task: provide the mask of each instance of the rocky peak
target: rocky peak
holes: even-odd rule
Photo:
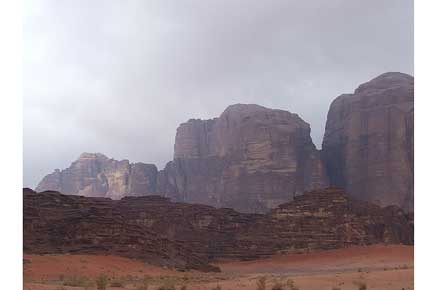
[[[329,176],[331,185],[340,186],[357,198],[375,202],[384,205],[395,204],[411,210],[413,206],[413,156],[414,80],[412,76],[402,73],[388,72],[360,85],[353,93],[340,95],[332,103],[328,113],[322,151],[317,151],[310,136],[310,125],[295,114],[287,111],[267,108],[256,104],[235,104],[227,107],[220,116],[209,120],[191,119],[177,127],[174,149],[174,158],[159,173],[155,165],[140,163],[131,164],[128,160],[113,160],[100,153],[83,153],[69,168],[46,175],[37,188],[37,192],[49,189],[72,194],[112,197],[117,199],[129,195],[146,195],[159,193],[176,201],[205,204],[220,207],[231,207],[242,212],[266,212],[280,204],[288,201],[306,191],[327,186]]]
[[[356,89],[354,93],[357,94],[364,92],[364,93],[369,91],[374,92],[381,90],[390,90],[402,88],[412,89],[411,88],[414,84],[414,78],[410,75],[398,72],[388,72],[383,74],[382,74],[373,79],[366,83],[362,84]]]
[[[381,75],[359,86],[354,93],[341,95],[332,102],[327,118],[326,128],[322,146],[324,159],[331,184],[345,188],[348,193],[358,198],[378,203],[382,205],[397,205],[413,211],[413,195],[414,187],[413,183],[414,153],[413,145],[414,129],[414,77],[405,74],[390,72]]]
[[[79,160],[91,160],[89,159],[96,160],[108,160],[109,158],[103,154],[101,153],[92,153],[85,152],[81,153],[78,159]]]
[[[221,115],[220,118],[228,118],[228,116],[234,116],[240,118],[244,118],[248,117],[248,116],[256,113],[261,112],[269,111],[270,109],[267,108],[256,104],[234,104],[228,106]]]
[[[72,163],[70,167],[63,170],[56,170],[51,174],[45,176],[35,189],[39,192],[47,190],[56,190],[68,194],[72,194],[88,196],[108,197],[118,199],[127,195],[144,195],[156,192],[157,172],[156,165],[140,163],[130,164],[128,160],[117,160],[111,159],[100,153],[82,153],[78,159]]]
[[[227,206],[243,211],[265,211],[282,202],[290,200],[295,194],[299,194],[308,189],[317,188],[326,185],[326,179],[319,155],[310,137],[310,126],[297,115],[283,110],[275,110],[252,104],[237,104],[228,107],[218,118],[207,120],[191,120],[179,126],[176,136],[174,161],[168,164],[161,176],[161,191],[171,195],[174,199],[217,206]]]

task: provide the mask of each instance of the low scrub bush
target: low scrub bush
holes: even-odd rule
[[[96,280],[96,285],[98,290],[106,290],[107,288],[108,281],[108,277],[104,274],[102,274],[98,276]]]
[[[284,290],[283,284],[279,281],[276,281],[272,287],[272,290]]]
[[[257,281],[257,290],[266,290],[266,279],[267,281],[266,277],[260,277]]]
[[[90,280],[86,277],[77,275],[67,276],[62,275],[63,284],[64,286],[77,287],[84,287],[89,286],[92,284]]]
[[[355,283],[358,287],[358,290],[367,290],[367,286],[366,283],[362,282],[359,282],[359,281]]]
[[[113,279],[115,280],[111,280],[110,285],[110,287],[118,287],[123,288],[125,286],[125,282],[123,280],[119,279]]]
[[[287,289],[292,290],[299,290],[299,289],[295,284],[293,280],[289,279],[288,281],[287,279],[287,285],[286,283]]]
[[[156,289],[158,290],[175,290],[175,286],[174,283],[167,281],[165,281],[165,283],[161,285]]]

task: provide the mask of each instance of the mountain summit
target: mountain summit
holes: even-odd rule
[[[317,150],[310,136],[310,125],[295,114],[282,110],[271,109],[255,104],[237,104],[228,106],[219,117],[207,120],[191,119],[177,127],[174,149],[174,158],[160,172],[153,164],[131,163],[127,160],[117,161],[99,153],[84,153],[65,170],[58,170],[44,177],[36,189],[37,191],[54,190],[69,194],[109,197],[117,200],[128,195],[144,195],[159,194],[176,201],[205,204],[220,207],[230,207],[242,212],[266,212],[306,191],[323,188],[329,185],[342,187],[355,198],[377,203],[381,205],[397,205],[413,212],[414,124],[414,77],[405,74],[390,72],[381,75],[359,86],[354,93],[341,95],[332,102],[328,113],[325,134],[321,151]]]

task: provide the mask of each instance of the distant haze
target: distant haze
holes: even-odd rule
[[[301,1],[287,0],[212,0],[137,1],[29,0],[25,2],[24,38],[24,185],[33,188],[42,177],[56,168],[65,168],[83,152],[101,152],[116,159],[128,159],[133,162],[155,163],[160,170],[173,156],[174,137],[177,126],[191,118],[212,118],[218,116],[228,105],[236,103],[255,103],[272,108],[284,109],[298,114],[311,125],[313,142],[320,149],[324,130],[327,112],[331,101],[340,94],[352,92],[357,86],[384,72],[395,71],[413,74],[413,0],[305,0]]]

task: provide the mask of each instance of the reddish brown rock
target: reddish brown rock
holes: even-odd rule
[[[310,126],[297,115],[286,111],[270,109],[256,105],[237,104],[228,107],[219,118],[208,120],[191,120],[179,126],[176,136],[174,160],[159,174],[159,191],[179,201],[212,205],[218,207],[230,207],[242,212],[265,212],[284,202],[292,200],[293,196],[315,188],[321,188],[328,185],[319,153],[312,142],[310,135]]]
[[[55,172],[44,177],[37,187],[36,191],[54,190],[67,194],[72,194],[88,196],[106,197],[118,199],[128,195],[144,195],[156,193],[157,169],[155,165],[150,164],[138,163],[130,164],[128,160],[119,161],[111,159],[100,153],[82,153],[78,160],[74,161],[69,168],[62,170],[55,170]]]
[[[331,105],[328,115],[323,145],[323,154],[331,184],[345,188],[347,192],[356,198],[374,202],[383,205],[396,205],[404,208],[409,211],[413,211],[414,189],[413,179],[414,161],[414,80],[412,76],[400,73],[386,73],[358,87],[353,94],[342,95],[335,99]]]
[[[120,200],[63,195],[56,192],[45,192],[39,193],[26,189],[24,191],[23,208],[24,252],[37,254],[72,253],[110,254],[145,260],[150,263],[175,267],[182,270],[195,269],[206,271],[219,271],[209,264],[218,259],[230,258],[235,259],[254,259],[279,253],[298,252],[346,247],[352,245],[368,245],[378,243],[401,244],[413,244],[413,223],[412,216],[393,206],[383,208],[366,202],[352,200],[340,189],[331,188],[324,190],[311,192],[295,197],[293,201],[282,205],[267,214],[247,214],[224,208],[218,209],[210,206],[181,203],[175,203],[166,198],[157,196],[127,197]]]

